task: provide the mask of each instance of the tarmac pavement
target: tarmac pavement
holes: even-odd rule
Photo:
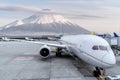
[[[42,59],[38,54],[14,54],[16,53],[11,54],[7,53],[9,54],[4,54],[0,53],[0,80],[85,80],[84,76],[82,75],[73,63],[75,60],[70,56],[57,57],[55,56],[54,55],[46,59]]]
[[[0,80],[97,80],[92,74],[89,70],[86,69],[87,65],[86,66],[83,62],[76,60],[72,57],[68,55],[64,55],[61,57],[57,57],[53,54],[49,57],[45,59],[40,58],[39,54],[36,53],[32,54],[22,54],[10,53],[12,54],[6,53],[7,54],[0,53]],[[107,69],[107,71],[106,75],[112,76],[113,75],[120,75],[120,56],[116,56],[117,64],[112,68]]]

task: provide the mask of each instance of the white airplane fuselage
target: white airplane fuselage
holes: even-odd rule
[[[112,50],[106,40],[103,39],[97,36],[91,35],[73,35],[69,36],[65,36],[61,37],[61,39],[59,40],[63,41],[63,44],[61,45],[66,45],[69,51],[75,54],[76,56],[89,64],[90,64],[96,67],[106,68],[114,66],[116,64],[116,60]],[[39,53],[40,51],[41,45],[39,44],[37,44],[38,43],[40,42],[38,40],[37,42],[37,43],[35,43],[34,42],[36,41],[1,41],[0,44],[0,53],[10,54],[13,53],[26,54]],[[45,48],[46,46],[48,44],[45,44]]]
[[[113,52],[110,46],[107,41],[100,37],[92,35],[78,35],[74,36],[74,35],[72,36],[66,36],[61,38],[61,40],[65,41],[69,44],[71,44],[69,47],[70,51],[72,52],[78,57],[84,61],[94,66],[104,68],[108,68],[114,66],[116,64],[116,60]],[[93,47],[95,46],[99,49],[95,49],[94,51]],[[103,50],[102,48],[103,46]]]

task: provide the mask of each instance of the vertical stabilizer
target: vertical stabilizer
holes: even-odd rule
[[[114,32],[113,35],[114,33],[114,37],[119,37],[117,33]]]

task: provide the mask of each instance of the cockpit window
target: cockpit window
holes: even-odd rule
[[[99,49],[97,45],[95,45],[91,48],[94,50],[98,50]]]
[[[107,50],[107,47],[105,46],[99,46],[99,49],[102,50]]]
[[[95,45],[91,48],[94,50],[107,50],[107,46]]]

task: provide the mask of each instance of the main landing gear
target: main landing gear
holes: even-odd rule
[[[101,74],[102,76],[105,75],[106,72],[105,69],[97,67],[96,66],[96,70],[93,71],[93,75],[96,77],[99,77]]]
[[[57,57],[61,57],[62,55],[62,49],[61,48],[57,48],[56,51],[56,55]]]

